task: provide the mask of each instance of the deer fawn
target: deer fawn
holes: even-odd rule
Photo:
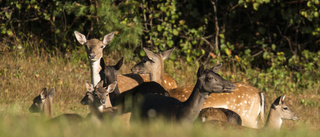
[[[142,118],[142,120],[150,120],[150,119],[162,117],[170,121],[176,121],[181,122],[183,121],[192,123],[197,117],[199,113],[204,102],[209,96],[212,93],[232,92],[235,88],[234,84],[223,79],[220,75],[215,72],[218,68],[213,67],[212,69],[208,69],[204,70],[202,65],[198,70],[197,75],[197,81],[191,94],[189,98],[184,102],[182,102],[174,98],[158,95],[150,95],[144,96],[140,105],[136,108],[140,108],[132,112],[132,116],[135,118]]]
[[[54,97],[55,91],[53,87],[48,93],[46,88],[43,88],[40,94],[41,95],[39,95],[33,99],[33,104],[30,106],[29,111],[32,113],[40,113],[45,116],[51,118],[50,121],[56,121],[62,119],[68,120],[70,122],[78,123],[82,121],[83,121],[83,117],[77,114],[63,114],[54,118],[52,118],[53,116],[53,112],[52,107],[53,103],[52,102]]]
[[[90,62],[91,68],[91,76],[92,82],[94,86],[102,79],[104,79],[100,77],[104,77],[103,75],[99,76],[101,70],[100,61],[103,55],[103,50],[107,44],[111,41],[114,35],[114,33],[113,32],[107,35],[105,35],[103,41],[101,41],[97,39],[93,39],[87,40],[85,36],[85,35],[82,34],[76,31],[74,32],[76,37],[76,38],[80,44],[84,45],[86,48],[87,55]],[[127,74],[125,75],[118,75],[118,79],[119,91],[121,92],[126,91],[136,86],[141,83],[146,81],[150,81],[149,79],[149,75],[144,74],[138,75],[131,74]],[[164,74],[164,78],[163,78],[166,82],[164,86],[167,89],[175,88],[177,87],[177,83],[176,82],[173,78],[166,74]]]
[[[81,100],[81,103],[85,103],[90,106],[89,107],[91,114],[90,114],[86,117],[92,117],[90,118],[95,119],[99,122],[103,120],[106,116],[106,115],[111,116],[115,115],[114,114],[114,108],[110,106],[111,107],[105,108],[104,105],[108,102],[109,98],[109,94],[113,92],[115,90],[117,83],[116,81],[112,83],[108,86],[107,87],[103,87],[103,80],[102,80],[94,87],[90,82],[86,81],[86,90],[87,88],[86,98]]]
[[[111,97],[111,93],[109,94],[110,98],[111,101],[107,100],[106,102],[110,102],[113,103],[106,106],[110,107],[113,106],[117,106],[121,112],[122,113],[130,112],[132,110],[132,106],[138,101],[138,97],[150,94],[157,94],[167,96],[169,96],[169,94],[162,86],[155,82],[145,82],[131,89],[113,97]],[[123,58],[119,60],[119,62],[114,66],[106,66],[103,61],[103,59],[101,60],[102,72],[103,72],[105,76],[104,80],[108,83],[113,83],[117,82],[117,73],[123,63]],[[81,100],[81,104],[86,105],[88,105],[91,99],[90,98],[89,94],[87,93],[85,97]],[[119,91],[118,86],[116,86],[114,90],[114,92]],[[91,90],[93,91],[93,84]],[[103,109],[104,108],[99,109],[102,111]]]
[[[288,107],[284,101],[285,97],[285,95],[281,96],[279,96],[273,103],[270,108],[269,116],[268,117],[266,122],[265,127],[270,128],[276,129],[280,129],[282,124],[282,119],[294,120],[298,120],[299,118],[298,114],[297,114]]]
[[[215,94],[211,94],[207,100],[203,104],[202,108],[211,108],[209,107],[217,108],[221,108],[228,109],[235,112],[240,115],[242,121],[242,125],[255,128],[258,128],[257,123],[257,118],[259,114],[262,121],[264,121],[264,97],[257,88],[244,84],[238,83],[234,83],[236,87],[232,93]],[[161,82],[161,75],[163,75],[163,69],[164,71],[163,62],[164,58],[160,55],[154,53],[144,47],[147,57],[143,59],[140,63],[137,64],[131,69],[133,73],[149,73],[152,81]],[[193,86],[187,86],[185,87],[181,87],[169,90],[168,91],[171,97],[173,97],[181,101],[186,101],[190,95],[193,89]],[[172,51],[168,50],[161,55],[169,56]]]

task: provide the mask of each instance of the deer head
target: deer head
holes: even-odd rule
[[[276,129],[280,129],[282,123],[282,119],[294,120],[298,120],[299,118],[299,117],[294,111],[290,109],[284,101],[284,100],[286,96],[284,95],[279,97],[273,102],[273,104],[271,106],[268,118],[266,125],[268,127],[274,128]]]
[[[232,83],[228,81],[223,78],[217,73],[222,65],[223,64],[218,64],[220,65],[215,66],[210,69],[208,69],[204,70],[203,66],[200,67],[197,73],[198,80],[202,83],[202,88],[206,91],[210,92],[211,93],[218,93],[227,92],[231,92],[235,89],[235,85]]]
[[[148,74],[160,69],[164,69],[163,64],[163,60],[168,59],[170,55],[174,49],[175,48],[162,52],[164,53],[156,54],[149,50],[145,48],[143,48],[146,53],[147,56],[140,62],[134,66],[131,70],[134,74]]]
[[[52,102],[54,95],[55,91],[53,87],[48,93],[46,88],[43,88],[39,95],[38,96],[34,98],[33,103],[30,107],[29,110],[31,113],[43,113],[51,117],[53,115],[52,112]]]
[[[88,58],[90,62],[94,62],[100,59],[103,55],[103,50],[111,41],[114,35],[114,32],[112,32],[104,36],[103,41],[101,41],[97,39],[93,39],[87,40],[85,35],[82,34],[76,31],[74,33],[78,42],[82,45],[84,45],[87,53]]]
[[[102,105],[107,105],[107,107],[112,107],[109,97],[109,93],[113,92],[116,87],[117,83],[116,81],[108,86],[107,87],[103,87],[103,80],[99,82],[96,87],[93,87],[93,86],[90,82],[86,81],[86,87],[88,92],[87,92],[85,97],[84,98],[81,102],[82,104],[89,103],[93,103],[94,106],[98,108],[99,107],[104,106]],[[85,98],[87,98],[87,101],[85,101]]]

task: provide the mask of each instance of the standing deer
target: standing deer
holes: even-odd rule
[[[53,104],[53,100],[55,92],[54,88],[53,88],[47,92],[47,88],[43,88],[39,95],[33,99],[33,104],[30,106],[29,111],[32,113],[40,113],[44,116],[52,119],[49,120],[52,121],[56,121],[62,119],[68,120],[70,122],[78,123],[82,121],[83,121],[83,117],[77,114],[63,114],[54,118],[52,118],[53,116],[53,108],[52,110]]]
[[[95,85],[100,81],[102,76],[99,75],[101,68],[101,66],[99,66],[101,58],[102,58],[103,54],[103,50],[107,44],[109,44],[112,39],[114,35],[114,33],[113,32],[107,35],[105,35],[103,41],[101,41],[97,39],[93,39],[87,40],[85,36],[85,35],[82,34],[76,31],[74,33],[78,42],[86,47],[86,50],[88,58],[90,62],[91,68],[91,73],[92,83]],[[126,74],[124,75],[118,75],[118,83],[120,92],[126,91],[134,87],[143,82],[150,81],[149,79],[149,75],[143,74],[139,75],[133,74]],[[165,73],[163,79],[165,82],[164,88],[166,89],[170,89],[178,87],[176,82],[173,78],[166,74]]]
[[[260,119],[264,122],[264,97],[258,89],[249,85],[240,83],[234,83],[236,87],[234,91],[230,93],[223,93],[211,94],[207,100],[203,104],[202,108],[211,108],[209,107],[217,108],[221,108],[228,109],[235,112],[240,115],[242,121],[242,125],[254,128],[258,128],[257,123],[257,118],[260,113]],[[163,75],[163,69],[164,71],[163,62],[163,57],[145,48],[143,49],[146,53],[147,57],[143,59],[140,63],[136,64],[131,70],[134,74],[143,73],[149,73],[152,81],[162,82],[161,75]],[[169,90],[168,91],[171,97],[173,97],[181,101],[186,101],[191,94],[194,87],[192,86],[187,86],[185,87],[181,87]],[[166,50],[163,55],[169,56],[171,52]]]
[[[163,117],[169,121],[176,121],[181,122],[183,121],[192,123],[197,117],[199,113],[204,102],[209,96],[212,93],[232,92],[236,86],[230,82],[229,82],[224,79],[218,74],[215,72],[220,68],[213,67],[212,69],[208,69],[204,70],[202,65],[198,70],[197,75],[197,81],[191,94],[188,99],[184,103],[174,98],[158,95],[148,95],[143,97],[141,104],[132,112],[132,116],[134,116],[134,120],[136,118],[141,118],[148,121],[149,120],[155,118]]]

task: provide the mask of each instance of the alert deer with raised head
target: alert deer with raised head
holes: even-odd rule
[[[114,35],[114,33],[113,32],[109,34],[105,35],[103,41],[101,41],[97,39],[93,39],[87,40],[86,36],[76,31],[74,33],[78,42],[82,45],[84,45],[87,53],[88,58],[90,63],[91,71],[91,83],[95,86],[99,81],[104,79],[105,75],[102,70],[102,68],[100,64],[104,63],[102,56],[103,56],[103,49],[107,46],[105,45],[109,44],[112,39]],[[133,74],[127,74],[123,75],[118,75],[117,78],[118,86],[119,90],[114,92],[110,94],[110,97],[114,97],[119,95],[120,93],[128,90],[144,82],[150,81],[149,79],[149,75],[145,74],[139,74],[141,75]],[[173,78],[166,74],[164,74],[163,80],[167,82],[164,86],[165,89],[169,89],[178,87],[176,82]],[[104,86],[108,85],[107,81],[105,81]]]
[[[206,69],[205,71],[202,65],[197,72],[197,81],[191,94],[188,99],[184,103],[172,97],[168,97],[159,95],[150,95],[144,96],[140,105],[136,108],[140,108],[132,112],[132,116],[134,116],[134,120],[136,118],[140,118],[143,120],[149,120],[162,117],[169,121],[186,122],[192,123],[197,118],[203,104],[208,97],[211,93],[215,93],[232,92],[236,86],[234,84],[224,79],[218,74],[215,71],[220,68],[213,67],[212,69]]]
[[[63,114],[54,118],[53,117],[53,108],[52,110],[53,104],[53,100],[55,92],[54,88],[53,88],[48,91],[47,90],[46,88],[43,88],[39,95],[34,98],[33,100],[33,104],[30,106],[29,111],[32,113],[40,113],[44,116],[50,118],[50,121],[56,121],[62,119],[64,119],[70,122],[73,122],[78,123],[82,121],[83,121],[83,117],[77,114]]]
[[[270,108],[270,110],[265,126],[266,128],[279,129],[281,128],[282,122],[283,119],[292,120],[298,120],[299,118],[298,114],[297,114],[292,110],[291,110],[285,102],[285,95],[281,96],[279,96],[273,103]]]
[[[81,100],[82,105],[84,103],[87,105],[89,105],[90,112],[91,112],[88,116],[95,120],[96,120],[99,122],[103,120],[107,115],[109,116],[113,116],[114,114],[114,109],[112,106],[108,106],[106,109],[104,106],[109,100],[109,94],[113,92],[116,88],[117,83],[116,81],[110,84],[106,87],[103,86],[103,80],[102,80],[94,87],[90,82],[86,81],[86,87],[87,91],[86,96],[84,99]]]
[[[228,109],[235,112],[240,115],[242,121],[242,125],[254,128],[258,128],[257,123],[257,119],[260,113],[260,119],[264,122],[264,97],[258,89],[249,85],[240,83],[234,83],[236,87],[232,93],[219,94],[211,94],[207,100],[203,104],[202,108],[221,108]],[[140,62],[131,69],[133,73],[137,74],[140,73],[149,73],[152,81],[163,81],[160,76],[163,74],[164,67],[163,66],[163,57],[160,56],[145,48],[144,49],[146,53],[147,57]],[[187,86],[185,87],[181,87],[169,90],[168,91],[171,97],[173,97],[181,101],[186,101],[190,95],[193,89],[193,86]],[[169,51],[166,51],[167,54]]]
[[[142,96],[150,94],[157,94],[167,96],[169,96],[169,94],[162,86],[155,82],[145,82],[127,91],[125,91],[120,94],[113,97],[110,96],[112,92],[109,94],[110,98],[106,98],[106,102],[112,102],[106,106],[108,107],[115,106],[123,113],[129,112],[132,110],[132,106],[138,101],[139,96]],[[116,83],[117,81],[117,73],[118,71],[121,67],[123,63],[123,58],[119,60],[119,61],[116,65],[112,66],[106,66],[102,59],[101,63],[102,71],[104,73],[105,77],[104,81],[107,81],[107,83]],[[91,99],[92,100],[89,95],[91,95],[87,92],[85,97],[81,100],[81,104],[86,105],[88,105]],[[119,91],[118,86],[116,86],[113,92]],[[91,85],[91,91],[93,91],[93,85]],[[88,84],[87,82],[87,87],[88,91],[90,91],[88,87],[89,82]],[[104,108],[100,108],[101,112]]]

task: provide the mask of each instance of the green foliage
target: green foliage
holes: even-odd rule
[[[180,64],[186,61],[188,65],[195,67],[202,63],[213,63],[222,62],[242,72],[249,81],[263,90],[277,89],[281,92],[296,92],[298,88],[311,87],[317,83],[309,83],[304,80],[316,81],[317,77],[313,75],[319,66],[320,46],[320,37],[319,0],[294,1],[276,0],[278,1],[262,0],[201,1],[170,0],[153,1],[139,0],[117,1],[89,0],[69,1],[54,0],[50,1],[38,1],[34,0],[20,1],[0,1],[2,7],[0,13],[1,22],[0,27],[2,40],[0,51],[13,51],[17,57],[36,53],[40,55],[44,52],[61,55],[70,60],[77,60],[86,61],[86,54],[83,47],[78,44],[73,35],[74,30],[82,32],[88,37],[101,39],[105,35],[111,32],[115,32],[115,37],[105,51],[109,54],[123,54],[126,60],[136,59],[140,56],[146,56],[141,47],[146,47],[156,51],[163,51],[170,48],[176,49],[170,58],[169,66],[185,70]],[[24,75],[16,73],[16,78]],[[7,74],[3,70],[1,74]]]
[[[38,48],[43,48],[51,52],[66,53],[71,50],[77,49],[78,44],[75,40],[73,33],[76,30],[81,32],[90,38],[99,38],[113,31],[116,32],[116,36],[110,45],[111,49],[116,49],[121,50],[124,48],[130,48],[135,47],[140,44],[140,36],[142,33],[142,27],[139,21],[138,15],[133,11],[127,13],[128,9],[136,9],[133,7],[139,5],[136,3],[128,3],[121,5],[117,5],[111,1],[89,1],[85,0],[77,1],[62,1],[58,0],[48,1],[14,1],[2,2],[4,7],[1,11],[0,19],[6,21],[0,25],[1,30],[1,35],[7,37],[12,41],[17,42],[12,45],[8,45],[11,51],[18,45],[24,45],[23,49],[27,49],[28,52]]]

